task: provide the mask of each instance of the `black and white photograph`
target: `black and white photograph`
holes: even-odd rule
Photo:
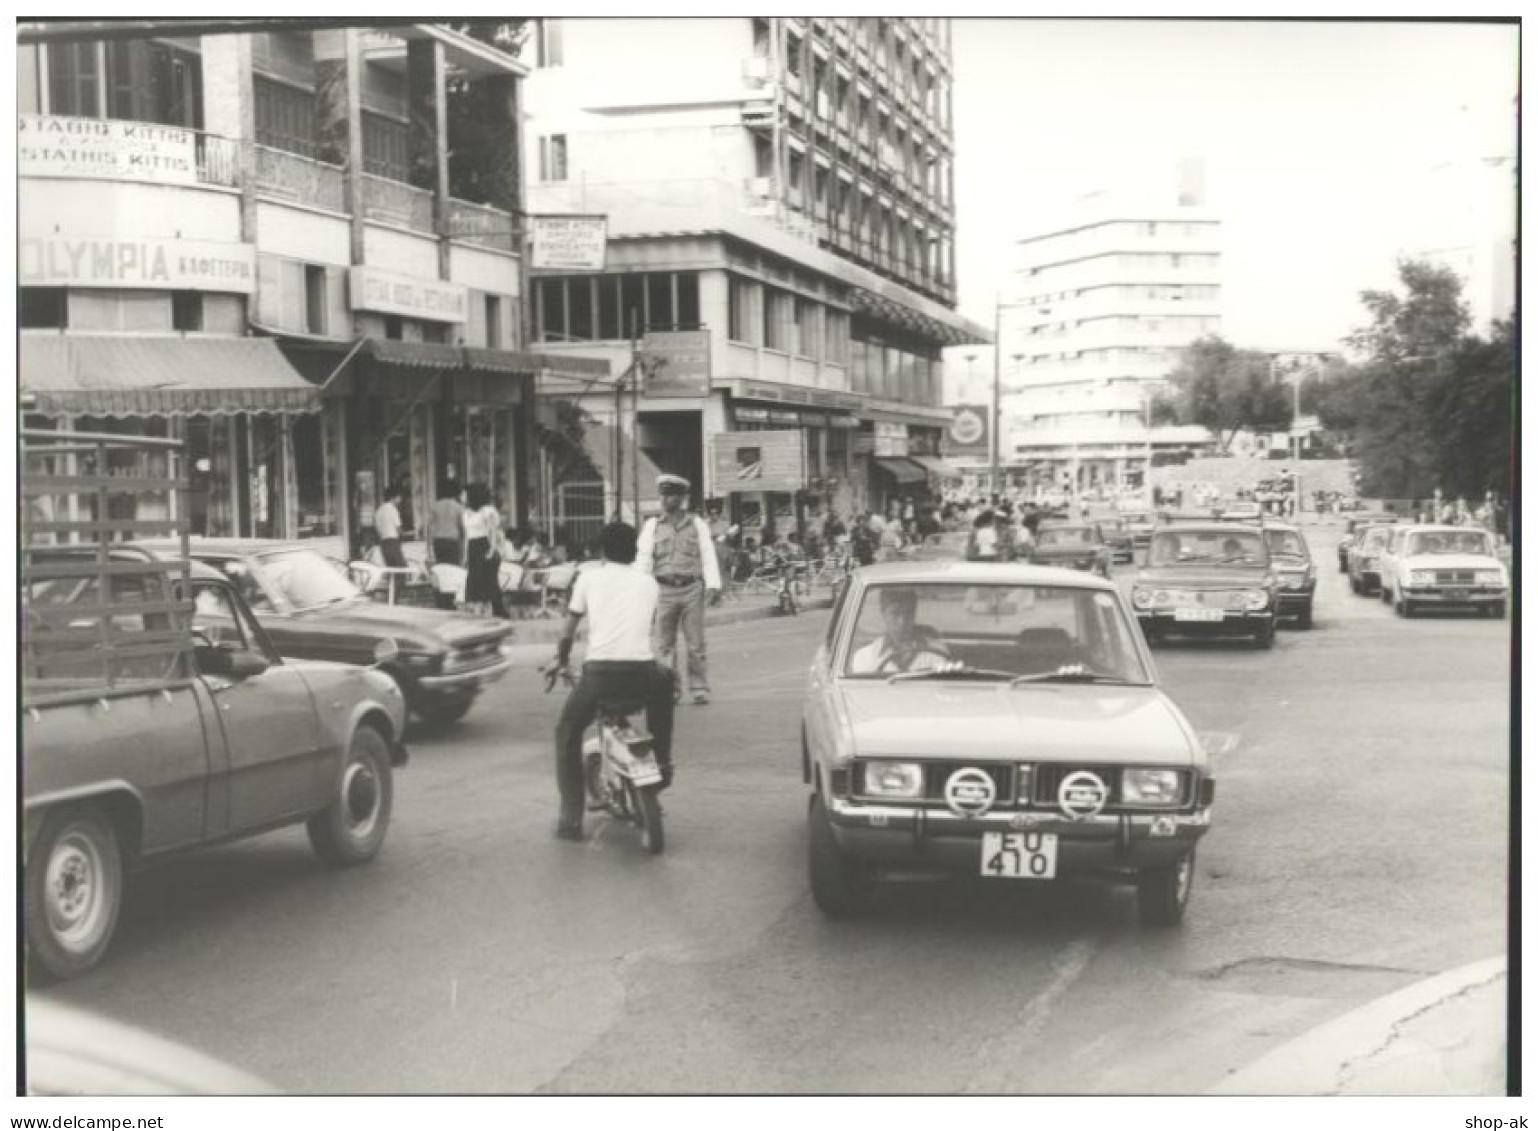
[[[642,14],[225,16],[182,12],[15,18],[16,954],[16,1113],[68,1127],[260,1126],[274,1119],[392,1118],[388,1097],[428,1097],[444,1119],[743,1118],[749,1097],[869,1098],[868,1120],[1079,1118],[1267,1123],[1304,1096],[1311,1122],[1508,1129],[1522,1094],[1519,362],[1521,27],[1519,18]]]

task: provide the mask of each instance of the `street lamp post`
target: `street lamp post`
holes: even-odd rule
[[[994,351],[994,367],[992,393],[992,406],[990,419],[991,457],[990,489],[992,494],[997,494],[1000,490],[1000,451],[1001,447],[999,431],[1000,413],[1001,358],[1002,352],[1001,330],[1003,305],[1000,297],[996,296]]]

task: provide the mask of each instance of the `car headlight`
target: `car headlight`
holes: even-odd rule
[[[1485,586],[1505,585],[1505,576],[1502,570],[1479,570],[1475,572],[1475,580],[1477,584]]]
[[[1123,804],[1147,806],[1170,806],[1180,803],[1180,771],[1163,769],[1126,769],[1122,771],[1121,796]]]
[[[434,653],[402,653],[401,660],[410,667],[424,670],[436,666],[441,660],[441,655]]]
[[[1410,585],[1430,585],[1435,583],[1435,572],[1430,570],[1412,570],[1410,573]]]
[[[1269,602],[1269,594],[1264,590],[1253,590],[1245,592],[1245,607],[1252,611],[1258,611],[1266,608]]]
[[[864,762],[864,794],[868,796],[894,798],[916,798],[923,795],[923,767],[917,763],[877,760]]]
[[[1132,589],[1132,601],[1135,608],[1144,609],[1150,607],[1154,600],[1154,594],[1152,590],[1142,586]]]
[[[1305,581],[1303,574],[1293,573],[1282,574],[1282,587],[1289,590],[1297,590],[1303,588]]]
[[[1225,601],[1226,607],[1230,609],[1243,609],[1247,606],[1250,595],[1248,592],[1241,591],[1228,594]]]

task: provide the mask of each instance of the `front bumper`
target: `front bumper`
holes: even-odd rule
[[[1504,602],[1509,595],[1505,586],[1471,586],[1440,586],[1424,587],[1404,586],[1401,590],[1403,599],[1421,604],[1434,604],[1461,607],[1473,606],[1480,607]]]
[[[979,873],[983,832],[1038,832],[1054,834],[1058,837],[1058,878],[1110,873],[1123,874],[1172,865],[1186,856],[1211,825],[1211,808],[1165,813],[1106,814],[1076,821],[1051,812],[1004,811],[973,818],[958,816],[948,810],[857,803],[833,797],[827,805],[836,841],[845,853],[871,862],[934,867]]]
[[[1145,631],[1151,630],[1196,635],[1253,634],[1275,618],[1278,610],[1271,608],[1253,611],[1235,611],[1225,610],[1221,621],[1189,621],[1176,619],[1174,610],[1137,610],[1136,614],[1140,625]]]
[[[416,683],[423,691],[438,694],[458,692],[473,692],[486,685],[501,679],[514,665],[512,658],[502,657],[490,664],[447,673],[417,677]]]
[[[1301,589],[1277,589],[1277,609],[1278,615],[1286,615],[1305,610],[1312,605],[1315,593],[1315,584],[1310,584]]]

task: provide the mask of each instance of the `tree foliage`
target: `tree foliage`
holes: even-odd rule
[[[1206,336],[1191,343],[1183,352],[1180,363],[1169,378],[1181,422],[1199,424],[1212,429],[1219,437],[1220,447],[1226,450],[1238,430],[1276,431],[1288,429],[1293,421],[1291,389],[1273,376],[1269,356],[1259,351],[1239,349],[1218,336]]]

